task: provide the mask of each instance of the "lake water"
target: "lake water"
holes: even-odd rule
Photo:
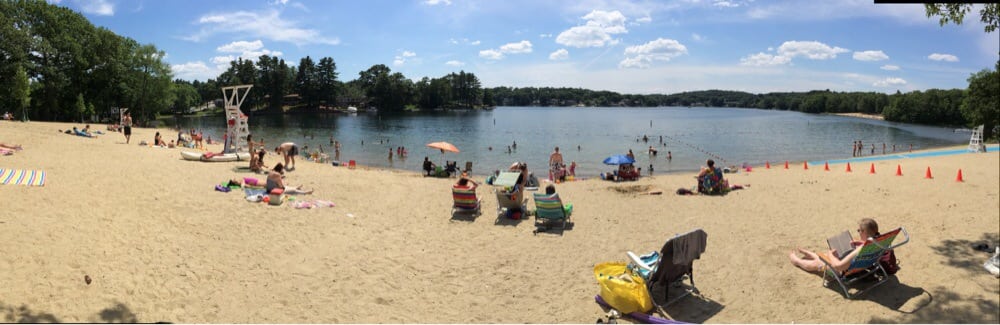
[[[444,111],[436,112],[282,115],[250,116],[250,129],[255,139],[264,138],[269,149],[282,142],[292,141],[313,151],[321,146],[332,157],[331,137],[342,143],[340,161],[355,160],[362,165],[419,171],[425,156],[441,166],[445,160],[458,161],[461,168],[467,160],[474,163],[474,174],[481,174],[510,165],[513,161],[523,161],[540,177],[544,177],[549,154],[558,145],[566,163],[577,161],[577,177],[592,177],[613,167],[602,164],[604,158],[632,150],[644,174],[653,166],[656,173],[696,171],[709,158],[725,165],[754,164],[813,161],[851,157],[852,141],[861,140],[865,145],[865,155],[870,155],[872,143],[876,144],[876,154],[882,154],[882,142],[890,154],[895,143],[897,152],[922,149],[968,143],[969,133],[955,132],[951,129],[828,115],[818,115],[784,111],[728,108],[687,108],[679,107],[645,108],[500,107],[487,111]],[[181,117],[167,123],[186,129],[200,129],[218,141],[225,132],[224,117]],[[424,145],[438,141],[447,141],[457,146],[462,152],[443,154]],[[410,154],[402,160],[394,154],[397,146],[404,146]],[[658,156],[648,154],[649,145],[659,150]],[[506,147],[517,141],[516,151],[508,153]],[[270,155],[265,162],[270,165],[279,160]],[[641,140],[644,135],[649,137],[648,143]],[[388,159],[390,149],[395,159]],[[673,159],[667,159],[668,150]]]

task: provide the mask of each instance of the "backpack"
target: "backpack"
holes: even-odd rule
[[[880,257],[879,262],[884,270],[891,275],[895,274],[899,269],[898,263],[893,250],[889,250]]]

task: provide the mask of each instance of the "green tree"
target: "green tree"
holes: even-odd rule
[[[936,16],[940,16],[939,23],[942,26],[950,22],[961,25],[966,14],[971,11],[973,5],[968,3],[926,3],[925,8],[926,14],[928,18]],[[995,31],[1000,23],[1000,4],[994,3],[985,3],[980,11],[981,22],[985,25],[983,30],[987,33]]]
[[[994,135],[994,130],[1000,123],[1000,62],[998,60],[995,71],[983,70],[974,74],[969,77],[969,86],[966,95],[961,104],[961,112],[971,126],[985,125],[983,133],[984,139],[991,139]]]
[[[15,112],[17,111],[21,111],[21,115],[22,121],[28,121],[27,108],[29,104],[31,88],[30,87],[30,81],[24,68],[20,66],[15,68],[15,73],[13,77],[13,86],[11,89],[11,96],[13,100]]]

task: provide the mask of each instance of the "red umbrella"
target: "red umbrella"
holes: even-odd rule
[[[460,151],[457,147],[450,143],[446,142],[433,142],[435,143],[430,143],[426,145],[428,147],[438,149],[444,151],[448,151],[456,153],[460,152]]]

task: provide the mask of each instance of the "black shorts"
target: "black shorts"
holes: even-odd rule
[[[288,153],[291,157],[292,156],[298,155],[299,151],[297,146],[293,146],[289,149]]]
[[[124,135],[128,136],[131,135],[131,127],[129,126],[124,126]]]

